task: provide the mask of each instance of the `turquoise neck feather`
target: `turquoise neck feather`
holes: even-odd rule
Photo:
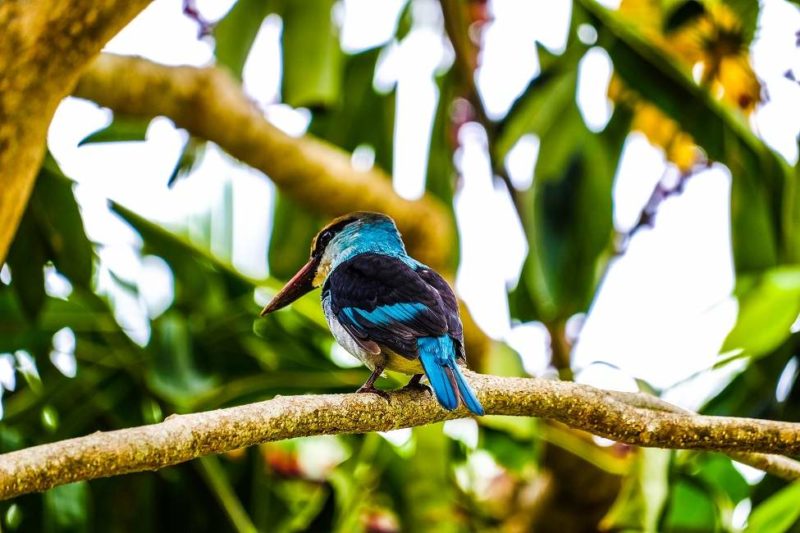
[[[396,228],[390,220],[362,220],[349,225],[342,230],[331,242],[328,246],[325,255],[329,255],[332,261],[331,271],[344,262],[358,255],[365,253],[375,253],[396,258],[402,261],[412,268],[417,268],[420,264],[406,253],[404,245]]]

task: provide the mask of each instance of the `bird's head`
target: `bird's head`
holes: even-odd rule
[[[335,267],[358,254],[369,252],[381,253],[386,255],[405,256],[405,249],[394,221],[389,217],[380,213],[370,212],[355,212],[334,219],[317,234],[312,241],[309,261],[298,271],[261,311],[261,316],[283,308],[312,290],[321,286]]]

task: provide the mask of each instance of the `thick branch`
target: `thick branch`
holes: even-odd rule
[[[412,251],[418,258],[436,268],[447,266],[455,240],[453,224],[442,204],[430,196],[414,201],[404,200],[394,192],[390,177],[378,168],[360,172],[352,167],[349,154],[333,145],[308,135],[298,138],[288,135],[266,121],[262,112],[244,93],[238,83],[223,70],[215,68],[173,67],[160,65],[141,58],[102,54],[85,72],[74,93],[78,97],[89,99],[123,114],[145,117],[166,116],[196,136],[216,143],[233,156],[265,173],[287,194],[316,212],[333,216],[356,210],[372,210],[384,212],[395,219]]]
[[[313,435],[372,432],[422,425],[467,415],[466,411],[446,412],[426,393],[405,390],[392,393],[389,402],[375,395],[362,394],[290,396],[227,409],[171,417],[159,424],[91,435],[0,455],[0,498],[9,498],[71,482],[146,470],[155,470],[208,454],[219,453],[264,442]],[[800,454],[800,424],[752,419],[703,416],[671,411],[664,402],[653,403],[644,396],[610,392],[574,383],[535,379],[494,377],[469,373],[468,376],[488,414],[534,416],[551,419],[618,441],[641,446],[740,452]],[[800,465],[786,458],[780,458],[788,470],[784,471],[785,477],[800,478]]]
[[[73,0],[5,0],[0,3],[0,107],[0,182],[2,189],[0,196],[0,264],[4,261],[32,189],[44,152],[46,132],[57,105],[71,90],[82,68],[97,53],[107,41],[148,4],[151,0],[98,0],[90,3]]]

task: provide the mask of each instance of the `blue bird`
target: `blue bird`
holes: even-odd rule
[[[451,288],[440,275],[408,255],[394,222],[386,215],[369,212],[356,212],[334,220],[319,232],[312,242],[310,259],[261,311],[262,316],[284,307],[320,285],[323,310],[330,328],[338,343],[372,370],[372,375],[357,391],[387,395],[374,387],[375,380],[387,369],[413,375],[408,386],[419,386],[422,375],[426,375],[437,400],[445,409],[454,410],[461,402],[474,414],[483,415],[485,411],[459,368],[465,360],[462,324],[459,317],[457,301]]]

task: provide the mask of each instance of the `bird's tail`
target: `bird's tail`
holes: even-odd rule
[[[459,402],[463,402],[470,411],[477,415],[484,415],[484,409],[465,379],[456,361],[455,347],[452,338],[446,335],[438,337],[425,337],[418,339],[419,357],[437,400],[445,409],[452,410],[458,406]]]

